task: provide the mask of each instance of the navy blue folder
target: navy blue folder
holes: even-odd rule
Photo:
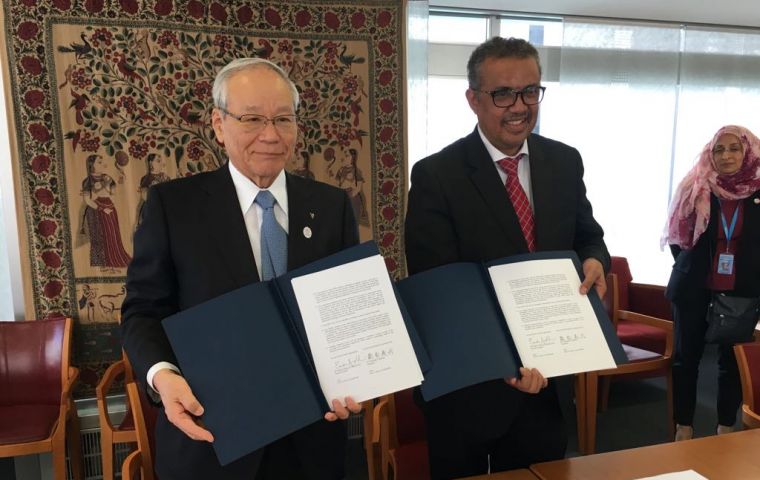
[[[532,260],[570,258],[582,277],[581,265],[574,251],[555,251],[512,256],[484,264],[472,263],[453,263],[419,273],[398,282],[397,288],[433,363],[431,368],[425,373],[421,389],[423,399],[429,400],[465,387],[491,380],[518,376],[521,363],[498,301],[487,270],[489,266]],[[596,291],[592,289],[588,296],[616,364],[626,363],[628,359]]]
[[[366,242],[292,271],[273,281],[254,283],[163,319],[163,325],[179,363],[181,371],[204,408],[203,422],[216,438],[213,445],[220,464],[226,465],[322,418],[329,408],[321,390],[309,349],[305,331],[290,280],[295,277],[319,271],[378,254],[377,246],[372,242]],[[405,320],[422,372],[430,368],[430,360],[408,316]]]

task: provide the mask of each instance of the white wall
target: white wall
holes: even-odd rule
[[[14,185],[7,117],[10,112],[10,108],[0,108],[0,321],[7,320],[21,320],[24,316],[23,289],[19,248],[18,227],[15,205]],[[0,85],[0,105],[5,105],[4,89]],[[4,74],[5,65],[1,65],[0,69]]]
[[[740,26],[760,27],[760,6],[753,0],[666,0],[533,0],[529,2],[521,0],[430,0],[430,7],[454,7],[516,12],[638,19]]]

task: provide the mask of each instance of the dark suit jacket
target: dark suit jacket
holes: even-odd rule
[[[505,187],[476,129],[473,133],[455,142],[437,153],[418,162],[413,168],[406,221],[406,256],[410,274],[453,262],[482,262],[529,251]],[[538,250],[575,250],[582,260],[591,257],[599,259],[607,270],[610,261],[600,225],[594,220],[583,180],[582,160],[577,150],[559,142],[531,134],[528,139],[536,244]],[[505,431],[518,411],[523,395],[500,380],[464,389],[441,398],[451,406],[452,420],[460,423],[464,429],[483,432],[484,439]],[[565,380],[556,384],[565,408],[569,408],[570,383]]]
[[[122,330],[124,347],[133,366],[138,380],[145,381],[148,369],[159,361],[177,362],[161,325],[161,320],[172,314],[259,280],[253,253],[229,169],[227,164],[215,171],[160,184],[150,190],[144,209],[143,221],[134,236],[134,256],[127,273],[127,295],[122,307]],[[358,232],[348,197],[341,189],[288,174],[286,178],[289,209],[288,268],[293,269],[358,243]],[[161,408],[157,429],[157,472],[161,478],[253,478],[261,455],[258,451],[224,468],[220,468],[209,443],[192,441],[167,421]],[[307,239],[302,232],[305,226],[311,227],[312,237]],[[328,449],[329,445],[316,444],[313,449]]]
[[[676,304],[691,303],[705,294],[707,277],[712,266],[712,257],[715,253],[719,221],[720,206],[716,196],[711,195],[711,213],[707,229],[691,249],[683,250],[677,246],[671,244],[671,250],[675,260],[666,291],[666,297]],[[760,296],[760,203],[754,203],[760,196],[760,191],[758,191],[743,201],[743,223],[741,235],[738,240],[737,250],[735,259],[736,281],[733,294],[746,297]]]

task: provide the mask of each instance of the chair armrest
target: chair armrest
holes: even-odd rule
[[[628,292],[629,310],[663,319],[672,321],[672,308],[671,303],[665,296],[665,286],[646,284],[631,282],[628,286]]]
[[[62,386],[60,401],[59,419],[66,419],[70,412],[77,414],[75,405],[71,394],[74,386],[79,378],[79,368],[69,366],[68,371],[68,376],[65,383]]]
[[[664,357],[669,357],[672,355],[673,347],[673,323],[669,321],[647,315],[642,314],[625,310],[618,310],[619,319],[650,326],[664,330],[666,334],[666,343],[665,350],[663,354]]]
[[[388,411],[388,398],[383,398],[374,406],[372,426],[372,444],[379,444],[380,440],[381,428],[388,425],[383,425],[383,420],[387,419]]]
[[[760,414],[757,413],[751,410],[747,404],[742,404],[742,418],[744,425],[750,428],[760,428]]]
[[[105,399],[113,383],[121,376],[125,374],[125,365],[123,361],[119,360],[108,367],[103,376],[96,387],[96,397],[99,399]]]
[[[62,391],[61,398],[63,403],[65,399],[71,396],[71,392],[74,386],[78,380],[80,372],[78,368],[69,366],[68,371],[68,376],[66,381],[63,386]]]
[[[119,377],[125,375],[126,371],[126,366],[124,360],[119,360],[108,367],[103,376],[96,387],[96,396],[100,423],[102,427],[114,430],[115,428],[108,414],[108,408],[107,395],[110,391],[113,384]]]
[[[121,471],[123,480],[132,480],[135,478],[141,478],[139,476],[142,466],[142,458],[140,450],[136,450],[129,455],[124,461]]]

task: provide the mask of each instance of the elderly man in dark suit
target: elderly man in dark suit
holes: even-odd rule
[[[344,403],[333,401],[334,412],[326,413],[325,418],[225,467],[220,466],[212,450],[213,435],[194,420],[204,411],[176,367],[177,361],[161,326],[162,318],[250,283],[268,279],[358,243],[358,232],[349,198],[340,189],[285,173],[285,162],[294,155],[298,131],[296,114],[299,98],[295,86],[278,66],[264,59],[236,59],[218,73],[212,90],[215,106],[211,120],[218,141],[223,144],[230,162],[215,171],[157,185],[150,190],[134,241],[134,258],[127,273],[127,295],[122,308],[122,329],[124,346],[138,378],[147,380],[148,390],[159,397],[163,406],[156,429],[156,470],[161,480],[176,479],[340,479],[344,477],[345,424],[333,420],[343,419],[360,407],[348,397]]]
[[[581,287],[581,294],[594,286],[601,295],[606,290],[604,272],[610,263],[601,228],[594,219],[583,181],[583,164],[576,149],[533,133],[543,92],[538,52],[526,40],[494,38],[477,47],[469,59],[467,99],[479,122],[474,132],[419,162],[413,167],[406,223],[406,254],[410,274],[453,262],[481,262],[531,251],[575,249],[582,261],[585,278]],[[562,458],[567,444],[560,398],[567,406],[570,402],[569,378],[547,381],[538,371],[522,368],[520,378],[488,382],[470,387],[422,404],[426,420],[431,470],[434,479],[454,478],[524,467],[536,462]]]

